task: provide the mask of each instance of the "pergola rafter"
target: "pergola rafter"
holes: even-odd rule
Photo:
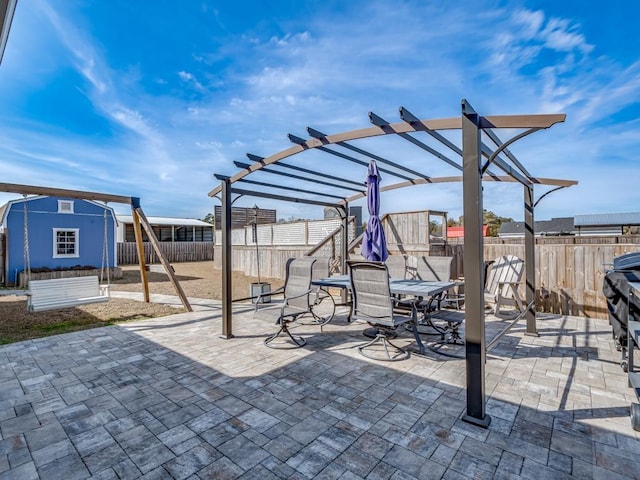
[[[352,156],[344,154],[322,146],[314,147],[321,151],[335,156],[359,165],[367,167],[369,162],[364,160],[358,159]],[[400,178],[407,180],[412,178],[404,175],[382,167],[380,167],[377,169],[381,172]],[[288,137],[292,142],[302,146],[306,145],[306,140],[295,136],[289,133]]]
[[[281,189],[285,189],[292,192],[303,193],[330,198],[338,199],[339,200],[343,198],[342,196],[327,193],[323,193],[310,190],[302,189],[294,187],[286,187],[279,185],[274,185],[264,182],[249,180],[244,178],[239,180],[239,182],[248,184],[270,188]]]
[[[398,133],[397,135],[401,138],[426,151],[436,158],[441,160],[460,171],[462,171],[462,166],[457,163],[438,151],[415,138],[407,133]],[[391,124],[371,111],[369,114],[370,120],[373,124],[384,129]]]
[[[344,142],[338,142],[337,145],[349,150],[360,154],[376,161],[393,167],[420,178],[429,179],[428,176],[415,170],[406,167],[360,148]],[[321,140],[326,137],[326,134],[307,126],[308,133],[314,138]]]
[[[352,191],[362,191],[362,189],[340,185],[336,185],[326,181],[314,179],[298,175],[282,172],[277,170],[264,168],[260,170],[270,174],[278,175],[297,180],[305,182],[312,182],[318,184],[324,185],[333,188],[342,189]],[[252,165],[237,161],[233,161],[234,165],[238,167],[247,170],[251,170]],[[289,188],[283,185],[282,188]]]
[[[508,148],[521,138],[565,120],[565,114],[481,116],[463,99],[460,117],[426,120],[420,119],[404,107],[400,107],[401,123],[390,123],[375,113],[368,114],[373,126],[331,135],[307,127],[310,138],[304,139],[290,134],[289,139],[295,145],[267,157],[248,154],[252,164],[234,162],[241,170],[232,176],[214,175],[222,183],[209,192],[209,196],[220,198],[222,205],[222,260],[223,274],[222,337],[232,339],[231,256],[231,207],[233,195],[250,196],[336,208],[342,219],[342,266],[344,271],[347,252],[347,216],[349,203],[367,196],[364,187],[356,188],[346,185],[361,184],[321,171],[322,167],[299,166],[280,162],[314,150],[356,164],[368,166],[368,160],[373,159],[395,170],[383,167],[379,170],[404,181],[380,186],[381,193],[411,186],[453,182],[463,182],[463,213],[465,220],[464,248],[466,321],[465,336],[467,379],[467,408],[463,420],[486,428],[491,420],[485,411],[484,386],[484,368],[486,349],[484,330],[484,266],[482,224],[482,182],[508,182],[521,184],[524,189],[526,290],[526,308],[524,314],[528,335],[537,335],[535,314],[534,196],[534,185],[546,185],[555,187],[540,198],[560,189],[575,185],[576,181],[533,176]],[[436,176],[405,166],[401,162],[383,157],[350,143],[391,135],[417,146],[423,154],[440,161],[462,173],[457,176]],[[313,190],[291,186],[285,183],[265,183],[244,179],[259,170],[293,180],[313,183]],[[414,137],[422,131],[460,158],[459,162]],[[270,193],[261,189],[247,190],[234,186],[238,181],[254,186],[287,191],[287,195]],[[439,132],[458,129],[462,134],[462,146],[457,145]],[[514,129],[521,132],[505,141],[500,139],[492,129]],[[275,170],[275,165],[307,175],[298,175]],[[339,147],[363,157],[359,158],[335,150],[331,146]],[[488,169],[493,164],[507,175],[498,175]],[[482,140],[483,134],[497,147],[492,148]],[[336,198],[334,202],[313,197]],[[338,191],[351,192],[340,197]],[[296,192],[306,196],[295,196]]]
[[[362,189],[362,182],[358,182],[343,178],[333,175],[325,173],[319,172],[309,169],[297,166],[287,164],[283,162],[278,162],[275,166],[313,175],[318,177],[332,180],[340,182],[344,184],[351,185]],[[247,156],[250,160],[259,162],[263,160],[263,157],[259,157],[251,154],[247,154]]]

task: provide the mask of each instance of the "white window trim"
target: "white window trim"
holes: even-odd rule
[[[67,214],[73,214],[74,212],[74,202],[71,200],[58,200],[58,213]],[[62,207],[63,203],[64,204],[70,205],[70,210],[63,210]]]
[[[79,228],[53,228],[53,258],[80,258],[79,249]],[[75,254],[57,254],[57,232],[67,232],[71,231],[75,233]]]

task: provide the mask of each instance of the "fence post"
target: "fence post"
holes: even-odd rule
[[[305,246],[309,246],[309,224],[308,220],[306,220],[304,221],[305,233]]]

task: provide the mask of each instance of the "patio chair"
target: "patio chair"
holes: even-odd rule
[[[451,268],[453,257],[443,256],[409,256],[407,260],[407,266],[408,278],[430,282],[449,281],[451,278]],[[445,296],[444,294],[432,299],[440,301]]]
[[[385,262],[388,269],[389,274],[391,278],[401,279],[405,279],[407,276],[407,259],[405,255],[390,255]]]
[[[416,263],[415,267],[414,278],[425,281],[448,281],[451,277],[451,268],[453,257],[447,256],[421,256],[416,258]]]
[[[412,263],[410,270],[414,279],[430,282],[449,281],[451,278],[451,269],[453,257],[449,256],[421,256],[412,258]],[[442,302],[448,297],[448,291],[420,302],[418,306],[423,312],[423,318],[426,322],[426,325],[434,329],[433,334],[445,335],[449,331],[449,336],[456,341],[460,340],[459,327],[462,320],[458,317],[448,317],[444,320],[447,324],[445,328],[434,325],[431,318],[431,314],[440,310]],[[429,334],[430,332],[422,330],[423,333]]]
[[[353,302],[351,318],[355,320],[364,320],[376,330],[375,338],[369,342],[358,347],[359,352],[364,356],[375,360],[388,361],[395,361],[407,359],[411,353],[393,344],[389,338],[397,327],[411,321],[413,317],[394,313],[394,300],[390,291],[388,267],[382,262],[354,261],[348,261],[347,264],[350,276],[351,290]],[[382,351],[383,356],[375,355],[375,352]]]
[[[335,301],[329,291],[325,288],[315,285],[311,285],[310,313],[313,317],[312,324],[319,325],[322,332],[322,327],[331,321],[335,314]],[[329,277],[331,268],[331,257],[311,257],[317,260],[313,263],[312,272],[312,281]]]
[[[278,331],[265,339],[264,344],[271,348],[300,348],[306,344],[306,338],[292,335],[289,329],[289,324],[304,314],[311,313],[311,307],[310,300],[312,292],[311,284],[313,266],[317,259],[313,257],[290,258],[286,265],[286,278],[283,288],[284,298],[282,304],[256,310],[256,314],[260,316],[273,312],[277,315],[276,324],[280,327]],[[281,336],[285,338],[285,342],[273,342]],[[291,340],[292,344],[287,340]]]
[[[511,304],[515,306],[520,312],[524,309],[522,300],[519,295],[518,291],[518,287],[524,272],[524,261],[516,256],[510,255],[506,255],[497,258],[492,262],[488,269],[484,294],[485,302],[495,304],[495,314],[499,315],[501,305]]]

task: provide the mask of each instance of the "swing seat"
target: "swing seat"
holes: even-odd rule
[[[84,276],[79,277],[38,280],[29,281],[28,288],[26,294],[28,299],[27,307],[30,312],[35,312],[72,307],[80,305],[105,302],[109,301],[109,292],[107,286],[100,286],[98,276]]]

